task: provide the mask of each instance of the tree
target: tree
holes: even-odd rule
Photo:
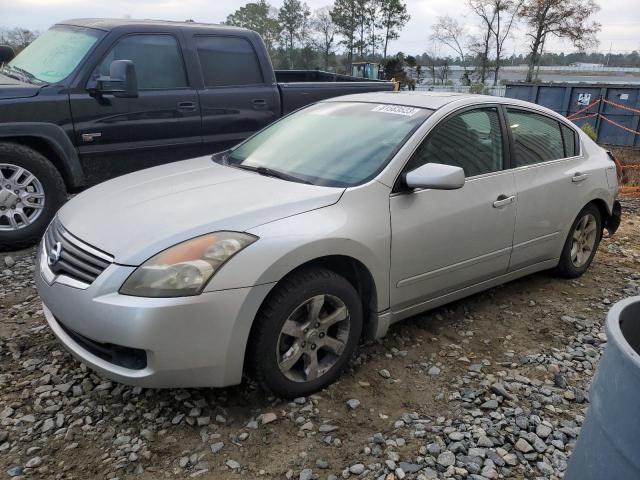
[[[372,15],[372,4],[371,0],[354,0],[356,7],[356,14],[357,30],[359,38],[355,45],[358,51],[359,58],[364,60],[364,55],[367,44],[367,34],[369,23],[369,18],[375,15],[375,11]]]
[[[275,11],[266,0],[259,0],[254,3],[248,3],[228,16],[225,22],[227,24],[247,28],[255,31],[260,34],[263,39],[268,50],[272,52],[275,45],[279,39],[281,30]]]
[[[406,4],[399,0],[380,0],[380,8],[379,25],[383,32],[383,58],[387,58],[387,52],[389,41],[398,38],[401,30],[411,18],[407,11]]]
[[[428,65],[431,78],[431,82],[434,86],[437,82],[438,78],[436,68],[437,70],[437,61],[439,54],[438,43],[432,40],[430,47],[424,53],[422,56],[422,60]]]
[[[353,55],[356,44],[356,30],[358,26],[359,11],[358,10],[357,0],[336,0],[333,8],[330,13],[332,19],[336,26],[336,30],[343,38],[340,43],[345,46],[348,53],[348,62],[350,65],[353,61]]]
[[[377,33],[379,26],[379,19],[381,0],[369,0],[366,10],[368,44],[371,48],[370,54],[372,58],[375,58],[377,48],[380,44],[380,40]]]
[[[465,50],[462,46],[466,35],[466,29],[459,21],[447,15],[439,17],[437,22],[433,27],[433,32],[430,39],[439,41],[453,50],[460,56],[464,71],[464,75],[468,77],[467,65],[466,63]]]
[[[512,28],[523,4],[524,0],[491,0],[496,14],[496,20],[491,30],[493,34],[495,41],[496,64],[494,72],[494,86],[498,84],[499,71],[502,55],[504,43],[509,36]]]
[[[404,61],[401,56],[392,56],[385,59],[382,63],[384,69],[385,79],[391,79],[399,75],[403,72],[403,67]]]
[[[293,54],[296,41],[304,39],[305,35],[305,26],[310,14],[309,7],[304,3],[299,0],[284,0],[283,6],[279,9],[278,17],[280,28],[284,36],[288,60],[289,62],[289,68],[293,68]]]
[[[0,33],[0,45],[8,45],[12,47],[16,54],[25,48],[38,37],[40,33],[37,31],[33,31],[23,28],[18,27],[8,30],[2,30]]]
[[[329,60],[333,50],[336,32],[336,26],[332,19],[329,7],[324,7],[315,11],[311,20],[311,27],[316,34],[313,41],[315,46],[321,51],[325,70],[329,69]]]
[[[417,66],[416,64],[416,83],[419,84],[420,84],[422,77],[422,67],[419,63]]]
[[[596,33],[600,30],[600,24],[590,19],[592,14],[596,13],[600,9],[594,0],[525,0],[520,15],[529,27],[528,35],[531,39],[530,51],[526,81],[532,81],[534,69],[539,63],[545,40],[549,36],[569,39],[575,47],[581,50],[597,45]]]
[[[469,7],[481,20],[483,30],[480,40],[476,41],[472,48],[478,57],[480,64],[480,79],[481,83],[485,82],[486,74],[489,67],[489,53],[492,45],[495,49],[494,85],[497,85],[500,65],[504,43],[510,34],[518,13],[524,0],[469,0]]]
[[[497,12],[493,5],[494,0],[469,0],[468,4],[471,10],[480,18],[482,26],[482,34],[472,42],[471,47],[472,51],[476,54],[480,64],[480,80],[484,85],[489,65],[489,53],[493,36],[493,28],[496,21],[496,16]]]

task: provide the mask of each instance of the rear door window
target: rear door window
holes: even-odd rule
[[[512,164],[516,167],[525,166],[552,160],[565,158],[564,145],[558,121],[542,115],[524,110],[507,108],[509,127],[512,133],[515,146],[514,157]]]
[[[576,146],[576,141],[575,134],[573,130],[567,126],[561,124],[561,128],[565,151],[565,157],[571,157],[577,155]]]
[[[264,80],[257,55],[251,44],[245,38],[218,36],[197,36],[195,40],[198,54],[206,87],[238,86],[263,84]]]

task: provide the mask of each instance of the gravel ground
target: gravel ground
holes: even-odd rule
[[[432,479],[561,478],[588,407],[588,386],[607,340],[602,326],[611,303],[640,292],[640,201],[625,201],[623,225],[613,239],[604,239],[591,270],[579,280],[567,281],[542,272],[394,325],[386,339],[361,346],[359,354],[339,383],[316,395],[289,402],[267,396],[247,380],[240,386],[226,389],[146,390],[124,386],[97,376],[66,353],[47,328],[32,280],[34,249],[0,256],[0,478],[127,478],[144,479],[197,477],[211,479],[266,478],[311,479]]]

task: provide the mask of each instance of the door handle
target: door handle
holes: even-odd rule
[[[183,102],[179,102],[177,103],[177,107],[178,111],[185,112],[191,112],[196,111],[196,102],[185,101]]]
[[[265,99],[254,99],[252,100],[253,108],[257,110],[262,110],[267,108],[268,107],[267,102]]]
[[[514,202],[516,198],[516,195],[508,196],[501,194],[493,203],[493,207],[496,208],[500,208],[504,206],[508,205]]]
[[[588,174],[579,172],[577,172],[573,175],[572,180],[572,182],[576,183],[581,182],[587,179],[588,178]]]

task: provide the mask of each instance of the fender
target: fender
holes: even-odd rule
[[[45,141],[55,152],[61,161],[59,166],[62,170],[61,172],[69,188],[75,188],[84,186],[85,182],[84,173],[75,147],[63,129],[59,126],[54,124],[41,122],[17,122],[15,123],[0,123],[0,139],[10,137],[27,137],[36,138]]]
[[[210,281],[204,291],[224,290],[277,282],[299,266],[323,257],[336,255],[355,259],[367,268],[372,278],[376,293],[378,311],[386,311],[390,305],[390,257],[391,239],[388,188],[376,182],[366,189],[358,188],[346,192],[337,204],[281,219],[246,230],[259,238],[260,248],[246,248],[224,266]],[[361,215],[359,210],[353,206],[358,203],[369,205],[368,215]]]
[[[570,221],[561,232],[560,238],[563,240],[557,247],[556,257],[559,258],[572,225],[580,212],[586,205],[592,202],[601,202],[605,204],[607,217],[602,219],[602,228],[608,230],[612,236],[618,227],[620,220],[621,210],[620,203],[614,198],[613,194],[606,189],[599,187],[591,191],[587,192],[582,196],[579,209],[573,213]]]

